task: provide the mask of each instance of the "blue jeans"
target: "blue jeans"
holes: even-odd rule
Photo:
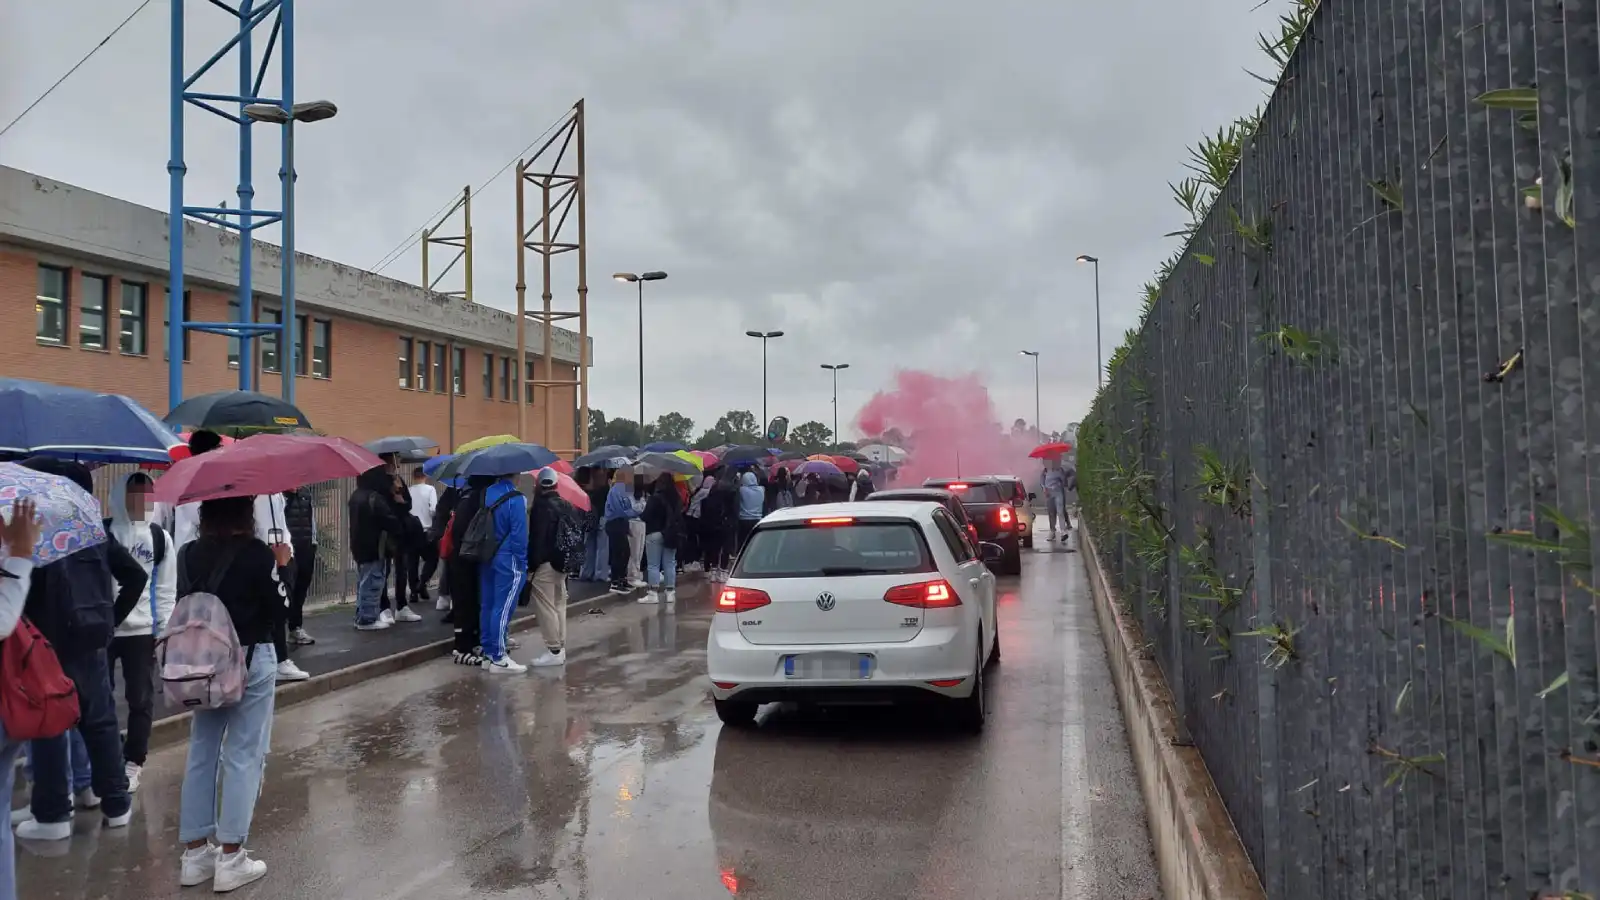
[[[586,581],[591,581],[595,580],[596,557],[598,546],[597,532],[593,530],[586,530],[584,536],[583,558],[579,573],[579,580]]]
[[[668,590],[674,590],[676,582],[677,549],[664,546],[664,534],[660,532],[646,534],[645,547],[647,563],[647,581],[651,589],[662,587]]]
[[[70,770],[70,791],[76,793],[91,787],[91,773],[88,753],[81,734],[76,730],[69,731],[68,754]],[[23,771],[25,778],[30,781],[34,778],[32,765],[33,751],[33,741],[21,744],[24,757]]]
[[[73,806],[70,788],[75,787],[69,759],[87,763],[90,770],[90,783],[102,802],[101,809],[106,817],[119,817],[128,811],[131,804],[122,752],[122,741],[109,679],[107,651],[102,650],[59,658],[62,668],[79,690],[80,720],[76,729],[60,736],[32,742],[33,780],[30,805],[35,818],[42,823],[58,823],[70,820]],[[69,748],[75,739],[81,741],[82,753],[73,754]]]
[[[185,774],[181,790],[179,840],[184,843],[210,838],[221,844],[245,844],[263,781],[264,766],[269,748],[275,696],[277,658],[272,643],[255,645],[244,693],[239,703],[219,709],[200,709],[193,713]]]
[[[0,864],[0,900],[17,900],[14,840],[9,824],[0,831]],[[9,741],[5,734],[3,724],[0,724],[0,796],[9,798],[12,792],[15,774],[14,761],[22,745]]]
[[[1066,513],[1066,497],[1064,492],[1047,490],[1046,494],[1048,515],[1051,531],[1056,532],[1058,523],[1058,516],[1062,530],[1070,530],[1070,522]]]
[[[356,625],[369,625],[377,621],[379,614],[380,599],[386,583],[386,570],[383,560],[358,564],[357,600],[356,605]]]
[[[602,526],[595,531],[595,555],[592,576],[592,580],[603,583],[610,580],[610,571],[609,538]]]

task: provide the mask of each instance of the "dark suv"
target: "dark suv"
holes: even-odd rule
[[[924,488],[936,488],[948,491],[959,498],[969,520],[976,529],[979,541],[996,543],[1004,550],[1004,555],[996,568],[997,574],[1018,575],[1021,571],[1021,550],[1022,536],[1017,527],[1017,511],[1011,502],[1012,487],[992,478],[974,478],[970,479],[926,479]]]

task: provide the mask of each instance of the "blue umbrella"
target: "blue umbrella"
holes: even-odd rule
[[[439,469],[437,478],[446,479],[461,476],[492,476],[496,477],[533,471],[554,463],[559,458],[552,451],[538,444],[516,442],[501,444],[460,455]]]
[[[809,460],[794,469],[795,474],[800,475],[816,474],[820,476],[837,475],[843,475],[842,470],[833,463],[817,460]]]
[[[126,463],[135,462],[171,463],[170,449],[182,443],[173,429],[128,397],[19,379],[0,378],[0,452],[24,455],[41,455],[90,462]]]
[[[734,446],[719,456],[719,461],[730,466],[763,462],[779,454],[771,449],[745,445],[747,446]]]
[[[437,456],[431,457],[423,463],[422,468],[423,472],[430,477],[436,477],[439,469],[447,463],[456,458],[454,454],[444,454]]]
[[[658,441],[647,444],[641,448],[641,452],[664,453],[669,453],[689,450],[687,446],[681,443],[670,441]]]

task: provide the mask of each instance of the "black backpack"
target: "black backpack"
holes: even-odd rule
[[[481,564],[490,562],[498,552],[504,537],[498,535],[494,520],[494,511],[519,493],[513,489],[488,506],[480,507],[469,522],[459,544],[455,549],[455,557],[466,562]]]

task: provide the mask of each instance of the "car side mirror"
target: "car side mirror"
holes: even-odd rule
[[[1035,492],[1029,492],[1027,495],[1027,499],[1030,501],[1035,501],[1037,496]]]
[[[1004,549],[1000,545],[990,542],[981,542],[980,547],[982,559],[985,563],[995,563],[1000,562],[1004,559],[1005,553]]]

